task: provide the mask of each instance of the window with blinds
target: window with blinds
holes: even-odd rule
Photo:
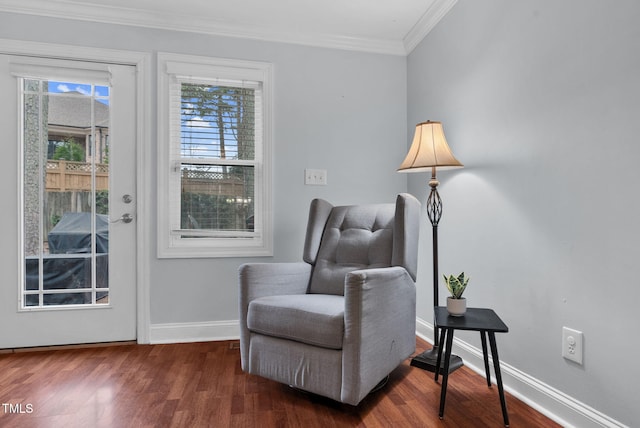
[[[159,181],[159,195],[163,194],[160,211],[166,210],[165,215],[159,212],[160,227],[166,238],[161,240],[159,255],[167,257],[261,255],[270,255],[271,251],[269,166],[268,162],[269,124],[264,117],[269,117],[270,67],[261,63],[233,62],[203,58],[188,57],[188,61],[176,61],[176,54],[159,55],[163,72],[158,80],[167,96],[168,129],[162,129],[167,135],[163,170],[165,175]]]

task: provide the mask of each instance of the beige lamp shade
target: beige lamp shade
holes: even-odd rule
[[[441,122],[429,121],[416,125],[415,135],[412,144],[406,157],[400,166],[397,172],[414,172],[431,171],[435,168],[448,168],[463,167],[463,164],[456,159],[448,145],[446,140]]]

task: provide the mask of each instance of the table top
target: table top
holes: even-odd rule
[[[467,308],[465,315],[458,317],[449,315],[446,307],[439,306],[434,308],[435,318],[435,322],[439,328],[451,328],[461,330],[488,331],[499,332],[508,332],[508,328],[495,312],[491,309],[483,308]]]

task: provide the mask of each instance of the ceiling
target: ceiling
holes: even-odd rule
[[[406,55],[415,47],[453,6],[458,0],[219,0],[0,0],[0,11],[31,14],[89,21],[121,24],[256,39],[397,55]]]

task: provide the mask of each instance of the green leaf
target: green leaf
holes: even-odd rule
[[[449,277],[443,275],[447,288],[454,299],[460,299],[464,292],[469,281],[469,278],[465,276],[464,271],[456,277],[453,275],[449,275]]]

